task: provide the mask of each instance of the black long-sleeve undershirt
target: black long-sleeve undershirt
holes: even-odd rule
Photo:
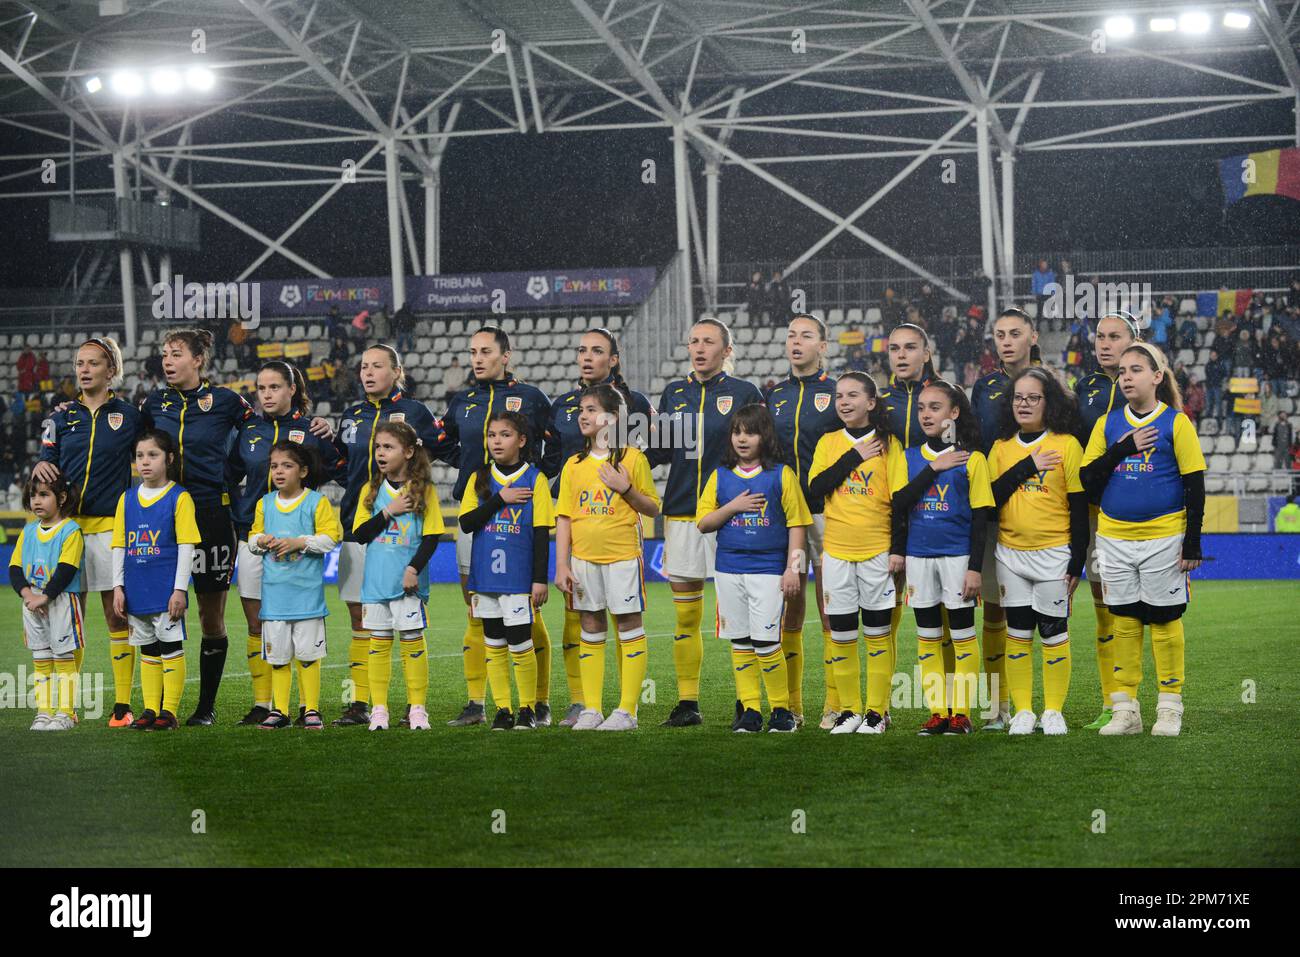
[[[461,516],[459,522],[461,530],[466,534],[474,534],[483,528],[506,504],[499,492],[473,510]],[[533,536],[533,567],[532,580],[534,584],[545,584],[549,582],[549,560],[550,548],[548,528],[535,525]]]
[[[1133,435],[1131,432],[1114,445],[1109,447],[1103,455],[1080,469],[1080,477],[1086,491],[1091,496],[1099,496],[1104,489],[1111,475],[1122,460],[1138,452]]]
[[[483,528],[506,504],[499,491],[471,511],[460,516],[459,523],[461,530],[467,534],[472,534]]]
[[[52,601],[65,591],[78,571],[78,567],[65,563],[59,563],[42,592]],[[21,596],[23,589],[32,587],[25,577],[20,567],[10,565],[10,582],[15,592]]]
[[[354,540],[360,544],[367,545],[384,532],[390,519],[382,510],[354,530]],[[437,534],[422,535],[420,544],[408,564],[418,574],[424,569],[435,552],[440,538]]]
[[[1088,545],[1090,535],[1089,508],[1089,500],[1086,492],[1067,493],[1069,509],[1070,533],[1070,557],[1066,572],[1073,577],[1081,577],[1086,562]]]
[[[1182,559],[1187,560],[1198,560],[1202,559],[1201,546],[1201,535],[1206,497],[1204,471],[1196,471],[1182,475],[1185,500],[1186,524],[1182,548]]]
[[[891,520],[892,532],[891,554],[906,555],[908,518],[911,511],[938,477],[938,473],[928,464],[902,489],[893,495]],[[972,509],[970,541],[969,570],[980,572],[983,566],[984,550],[988,524],[996,517],[996,510],[991,507],[978,507]]]
[[[996,518],[996,510],[990,506],[972,508],[972,514],[970,538],[970,550],[968,562],[968,571],[982,572],[988,524]]]

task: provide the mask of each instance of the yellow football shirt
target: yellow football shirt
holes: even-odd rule
[[[338,518],[333,507],[325,497],[321,496],[317,503],[314,516],[314,534],[323,534],[338,542],[342,541],[343,534]],[[257,500],[254,519],[250,529],[249,542],[265,532],[264,497]],[[286,507],[277,496],[275,500],[275,506],[281,513],[286,514],[294,511],[301,506],[307,495],[303,491],[297,501]]]
[[[812,518],[797,478],[792,469],[787,467],[782,472],[782,488],[781,503],[787,527],[812,525]],[[716,469],[709,477],[697,503],[696,522],[720,507],[717,498],[717,474]],[[747,471],[739,466],[733,469],[734,474],[743,479],[751,479],[762,472],[762,466]]]
[[[1025,443],[1018,435],[996,441],[990,451],[989,466],[992,478],[998,478],[1040,449],[1058,452],[1062,458],[1062,464],[1044,472],[1036,472],[1020,485],[1000,510],[998,542],[1016,550],[1032,551],[1067,545],[1070,539],[1070,522],[1068,494],[1083,491],[1079,473],[1083,450],[1074,436],[1045,432],[1033,442]]]
[[[531,501],[532,507],[533,527],[554,527],[554,510],[549,487],[545,476],[539,470],[536,474]],[[476,489],[476,482],[472,479],[467,485],[459,507],[458,517],[463,516],[477,509],[481,505]],[[491,467],[491,474],[495,481],[504,486],[510,486],[523,475],[529,466],[523,464],[515,471],[508,475],[501,472],[494,463]]]
[[[193,499],[187,491],[181,491],[177,497],[174,515],[175,538],[178,544],[201,544],[201,536],[197,526]],[[168,492],[173,483],[169,482],[166,486],[156,490],[144,489],[142,486],[130,489],[120,497],[115,512],[111,547],[126,549],[125,516],[125,505],[126,495],[139,495],[142,488],[145,492],[156,491],[153,495],[146,494],[142,500],[147,503],[156,501]]]
[[[823,549],[826,554],[843,561],[864,561],[888,550],[891,545],[891,490],[889,480],[890,461],[902,457],[902,446],[894,436],[886,436],[884,454],[861,463],[843,484],[826,497],[823,512],[825,519]],[[876,435],[874,430],[855,440],[846,429],[822,435],[815,449],[809,472],[810,481],[835,463],[856,443],[869,440]]]
[[[431,481],[425,490],[424,499],[423,523],[421,536],[444,534],[446,530],[441,511],[436,488]],[[363,485],[358,501],[358,507],[355,512],[353,531],[359,528],[373,517],[373,513],[363,507],[370,490],[370,482]],[[394,489],[389,482],[390,491],[396,496],[401,494],[402,489]]]
[[[604,564],[640,558],[642,554],[640,515],[622,496],[614,492],[600,479],[599,470],[608,460],[608,456],[588,455],[582,458],[575,454],[568,459],[562,470],[555,514],[571,520],[571,549],[573,557],[597,564]],[[633,488],[657,503],[660,499],[654,484],[649,463],[641,449],[629,447],[624,449],[620,464],[630,477]]]

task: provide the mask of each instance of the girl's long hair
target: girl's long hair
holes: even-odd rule
[[[779,464],[789,464],[777,438],[774,420],[766,405],[759,403],[752,403],[739,409],[731,418],[728,439],[721,453],[720,460],[723,467],[734,468],[740,463],[733,444],[730,440],[730,435],[740,431],[759,436],[759,457],[762,468],[767,471]]]
[[[525,444],[521,452],[521,463],[530,462],[530,455],[533,445],[530,425],[526,417],[520,412],[500,410],[494,412],[489,418],[486,425],[499,421],[505,422],[525,437]],[[475,492],[481,504],[487,500],[490,483],[492,462],[488,461],[476,470],[474,478]]]
[[[875,431],[884,444],[891,433],[887,413],[883,404],[878,397],[878,388],[873,378],[865,372],[855,371],[848,371],[837,377],[837,382],[850,379],[861,384],[869,397],[875,400],[875,404],[868,414],[868,425]]]
[[[322,468],[318,457],[313,449],[300,443],[288,440],[280,440],[273,444],[268,453],[268,464],[270,454],[277,452],[287,455],[295,461],[299,466],[307,469],[307,473],[303,480],[304,488],[314,489],[319,486],[322,475]]]
[[[272,359],[263,364],[258,370],[258,375],[264,371],[273,371],[281,375],[295,390],[291,403],[291,408],[304,416],[310,412],[310,402],[306,381],[301,371],[297,366],[280,359]]]
[[[1009,439],[1021,430],[1015,419],[1012,399],[1017,381],[1026,378],[1032,378],[1040,384],[1044,394],[1043,424],[1046,430],[1062,435],[1077,435],[1083,429],[1074,395],[1068,392],[1054,375],[1042,367],[1034,366],[1024,370],[1012,380],[1008,388],[1008,400],[1002,408],[999,419],[998,438]]]
[[[935,379],[925,387],[937,389],[945,394],[950,404],[960,411],[955,423],[956,429],[955,446],[966,451],[976,451],[980,449],[982,438],[979,424],[975,418],[968,398],[963,389],[944,379]]]
[[[384,421],[375,428],[374,435],[387,434],[393,436],[404,449],[414,450],[412,456],[407,462],[407,479],[399,491],[405,494],[412,502],[414,515],[423,515],[427,491],[432,485],[431,465],[426,452],[413,428],[403,422]],[[363,506],[367,512],[372,512],[381,481],[375,481],[370,484]]]
[[[622,393],[609,384],[599,384],[587,388],[579,395],[579,402],[588,398],[593,399],[604,413],[615,417],[613,428],[605,426],[609,439],[609,465],[617,467],[624,456],[624,448],[616,441],[624,433],[622,428],[626,422],[627,408]],[[578,454],[579,462],[591,454],[594,444],[592,438],[584,436],[584,447]]]
[[[1134,352],[1144,355],[1152,369],[1163,373],[1162,381],[1156,386],[1156,398],[1174,410],[1181,411],[1183,407],[1181,391],[1162,351],[1159,347],[1146,342],[1136,342],[1124,350],[1122,356]]]
[[[39,480],[34,477],[30,477],[23,488],[22,503],[24,510],[31,511],[31,499],[38,487],[45,486],[52,492],[58,504],[58,517],[62,519],[76,514],[80,503],[80,493],[76,485],[68,483],[65,472],[60,471],[52,481]]]

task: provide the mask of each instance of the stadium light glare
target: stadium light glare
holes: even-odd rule
[[[1134,33],[1135,25],[1132,18],[1125,16],[1114,16],[1105,20],[1104,25],[1106,35],[1112,38],[1120,39],[1129,37]]]
[[[132,70],[124,70],[113,73],[110,82],[112,90],[121,96],[130,97],[138,96],[143,90],[144,83],[140,75]]]
[[[99,76],[90,76],[85,82],[84,87],[86,92],[90,94],[95,94],[100,92],[103,87],[103,82]]]
[[[187,69],[185,75],[185,81],[191,89],[203,92],[210,90],[214,86],[215,77],[211,70],[204,67],[195,66]]]
[[[1150,20],[1149,25],[1151,32],[1158,33],[1175,31],[1177,28],[1177,21],[1169,17],[1155,17]]]
[[[162,95],[172,95],[180,91],[182,87],[182,80],[180,75],[176,70],[169,68],[161,68],[153,71],[150,76],[150,87],[156,93]]]
[[[1191,11],[1179,15],[1178,26],[1181,32],[1192,34],[1203,34],[1208,32],[1211,24],[1209,15],[1202,11]]]
[[[1250,15],[1239,11],[1228,11],[1223,18],[1223,26],[1233,29],[1248,29],[1252,21]]]

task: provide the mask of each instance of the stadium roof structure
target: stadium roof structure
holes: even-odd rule
[[[678,265],[687,313],[692,269],[702,278],[707,305],[717,299],[719,175],[733,167],[790,197],[828,224],[825,235],[789,264],[790,273],[844,232],[965,299],[863,224],[864,215],[892,189],[934,156],[977,158],[982,261],[992,306],[999,287],[1008,294],[1015,247],[1015,158],[1028,152],[1235,144],[1241,151],[1300,144],[1300,0],[1081,0],[526,0],[0,0],[0,125],[50,143],[56,182],[33,184],[51,157],[37,151],[0,155],[0,200],[111,195],[119,202],[185,202],[240,229],[261,248],[237,279],[246,279],[274,254],[317,276],[328,274],[292,241],[299,228],[350,184],[384,184],[395,300],[404,299],[403,275],[438,272],[440,166],[447,146],[464,137],[665,128],[673,137]],[[835,211],[781,177],[784,163],[885,163],[895,172],[851,211]],[[303,213],[273,235],[223,206],[222,190],[289,190]],[[114,186],[77,190],[77,165],[111,158]],[[1223,111],[1250,111],[1252,135],[1225,135],[1211,123]],[[423,237],[418,238],[403,180],[423,185]],[[1071,128],[1044,135],[1034,118],[1042,111],[1068,111]],[[702,225],[687,151],[703,158],[705,214]],[[1079,95],[1070,67],[1092,64],[1088,95]],[[132,282],[122,284],[129,342],[134,338]],[[121,246],[121,276],[132,276],[133,251]],[[153,282],[149,253],[137,250],[147,283]],[[165,280],[170,259],[164,250],[157,261]]]

